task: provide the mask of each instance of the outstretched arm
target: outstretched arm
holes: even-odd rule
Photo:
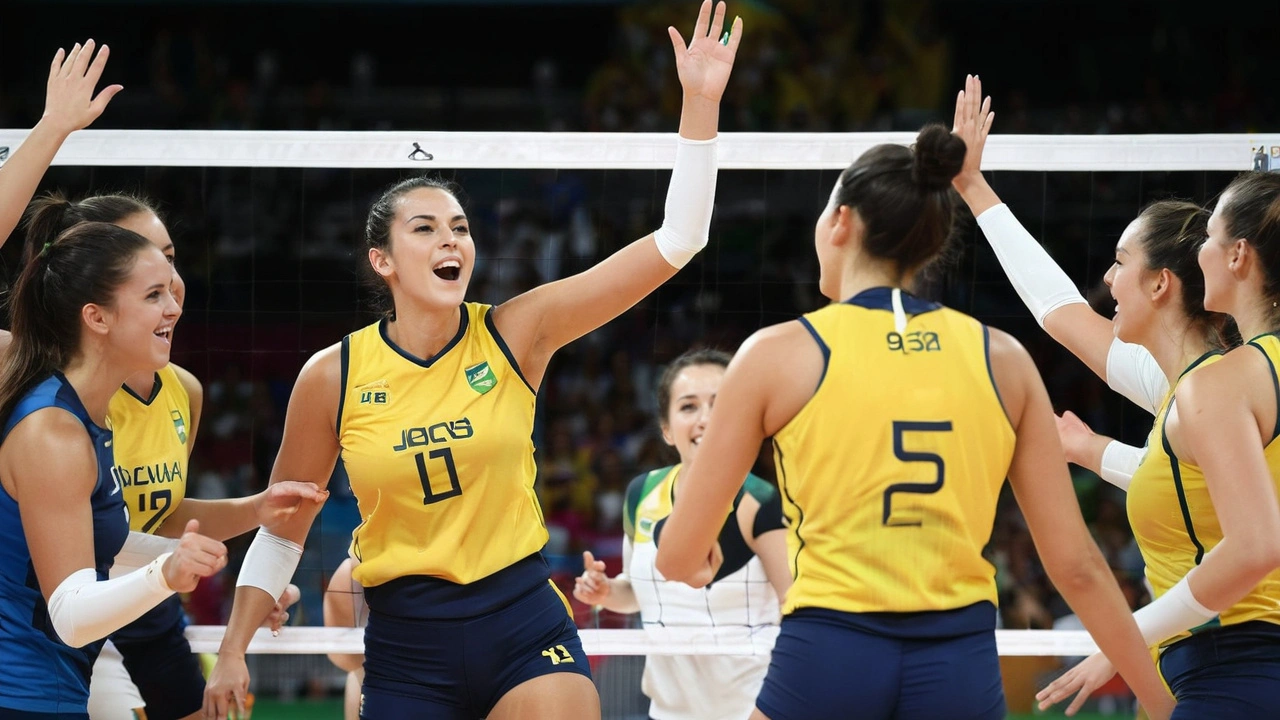
[[[1167,379],[1145,348],[1116,342],[1112,322],[1094,311],[1088,304],[1074,283],[1002,202],[983,176],[980,166],[985,144],[994,119],[990,98],[981,98],[981,81],[975,76],[967,76],[965,89],[958,94],[954,119],[954,132],[966,141],[967,150],[964,167],[952,183],[972,212],[1015,290],[1038,322],[1053,338],[1070,351],[1113,388],[1153,414],[1168,390]]]
[[[78,42],[68,54],[62,48],[57,51],[50,66],[44,114],[9,160],[0,167],[0,244],[6,241],[18,224],[39,183],[62,144],[71,133],[87,126],[99,116],[122,86],[113,84],[94,96],[94,90],[103,72],[109,53],[108,47],[103,45],[94,58],[95,42],[90,38],[82,47]]]
[[[707,243],[716,178],[715,147],[720,103],[742,34],[741,20],[735,20],[731,31],[724,33],[725,3],[719,2],[713,16],[711,0],[703,1],[691,41],[686,45],[678,30],[669,29],[683,93],[683,101],[676,158],[668,191],[664,224],[657,232],[637,240],[585,272],[534,289],[508,301],[495,310],[494,323],[510,347],[527,380],[537,389],[553,352],[610,321],[644,298],[672,276]]]

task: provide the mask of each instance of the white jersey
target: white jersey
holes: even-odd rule
[[[652,535],[657,524],[671,513],[674,483],[680,471],[679,465],[636,478],[627,492],[626,520],[628,551],[624,556],[624,572],[629,578],[639,606],[642,625],[652,638],[661,640],[668,628],[686,638],[691,628],[716,628],[720,634],[731,628],[741,631],[731,640],[735,646],[749,645],[757,655],[649,656],[646,661],[641,690],[651,699],[650,716],[656,720],[744,720],[750,717],[766,673],[781,617],[777,595],[765,574],[763,564],[754,554],[726,553],[725,575],[705,588],[696,589],[679,582],[666,581],[655,567],[657,548]],[[761,502],[762,511],[778,505],[767,503],[775,488],[759,478],[749,476],[735,504],[748,492]]]

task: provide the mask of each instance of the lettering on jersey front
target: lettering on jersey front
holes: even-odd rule
[[[462,490],[451,448],[447,443],[469,439],[474,436],[474,429],[469,419],[465,417],[457,420],[437,423],[431,425],[406,428],[401,431],[399,443],[391,449],[396,453],[421,447],[436,446],[433,450],[415,452],[413,457],[423,490],[424,496],[423,504],[428,505],[462,495]],[[439,469],[444,469],[448,482],[447,486],[433,487],[431,475],[440,476]],[[439,461],[433,474],[426,465],[429,461]]]
[[[941,351],[940,339],[937,333],[924,331],[915,331],[903,334],[891,331],[886,335],[887,347],[892,352],[900,352],[904,355],[925,352]]]
[[[182,467],[180,462],[175,460],[171,463],[157,463],[129,468],[118,465],[112,468],[112,476],[120,486],[127,487],[158,484],[168,484],[184,480]]]
[[[458,420],[438,423],[428,426],[406,428],[401,431],[400,442],[392,448],[393,452],[400,452],[411,448],[444,443],[454,440],[462,440],[472,437],[474,433],[472,426],[468,418],[463,418]]]

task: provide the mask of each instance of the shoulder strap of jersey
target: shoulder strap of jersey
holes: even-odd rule
[[[657,487],[674,466],[666,466],[636,477],[629,484],[626,492],[623,518],[624,532],[628,538],[634,539],[635,522],[639,504]]]

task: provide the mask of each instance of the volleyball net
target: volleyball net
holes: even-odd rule
[[[189,296],[175,338],[174,361],[193,371],[205,386],[205,405],[187,482],[190,497],[232,497],[257,491],[269,475],[292,382],[307,357],[376,317],[361,286],[364,217],[373,199],[391,182],[415,173],[433,173],[460,182],[479,258],[468,299],[496,304],[527,288],[579,271],[659,226],[675,147],[675,134],[160,131],[84,130],[68,138],[42,186],[73,195],[136,190],[157,201],[173,236]],[[840,171],[874,144],[914,142],[915,133],[723,133],[712,242],[686,269],[627,314],[560,351],[548,370],[538,405],[539,490],[552,538],[546,550],[557,584],[569,595],[585,548],[607,561],[610,576],[620,571],[622,493],[631,476],[676,461],[657,433],[653,387],[661,365],[695,344],[733,350],[751,331],[820,307],[812,228]],[[1238,171],[1280,169],[1280,134],[1079,136],[993,135],[983,161],[995,189],[1099,308],[1109,301],[1100,283],[1121,231],[1145,203],[1173,196],[1209,204]],[[1074,410],[1100,431],[1140,445],[1151,419],[1112,394],[1041,331],[1012,290],[973,222],[967,222],[952,261],[927,284],[926,294],[1012,333],[1032,350],[1058,409]],[[989,551],[1001,590],[1003,623],[996,640],[1004,656],[1068,657],[1088,655],[1097,648],[1082,630],[1012,629],[1050,626],[1070,614],[1039,568],[1015,504],[1004,499]],[[261,630],[248,650],[265,656],[362,652],[361,629],[320,627],[322,597],[359,518],[339,467],[296,576],[304,598],[279,638]],[[593,656],[760,654],[771,644],[740,627],[639,629],[635,620],[572,603],[586,650]],[[1083,510],[1119,580],[1136,604],[1142,602],[1141,566],[1124,520],[1123,499],[1089,473],[1072,468]],[[229,542],[232,566],[191,595],[189,639],[198,652],[216,652],[247,537]],[[0,163],[20,144],[27,131],[0,130]],[[0,252],[12,277],[18,257],[16,240]],[[773,476],[766,453],[756,474]]]

